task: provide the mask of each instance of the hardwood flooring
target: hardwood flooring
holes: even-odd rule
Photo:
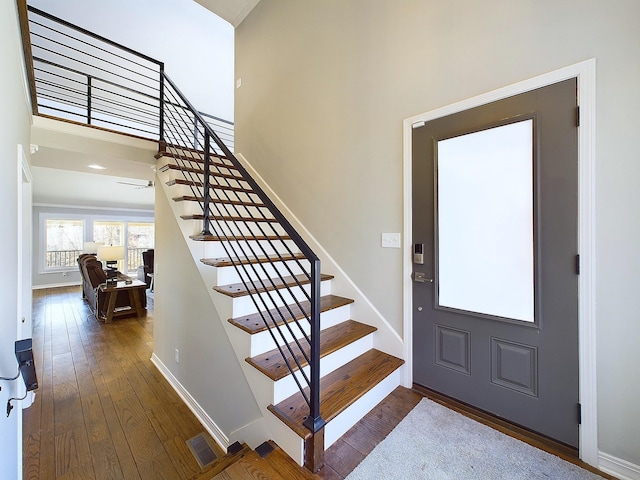
[[[201,470],[185,441],[201,433],[204,429],[150,361],[153,343],[152,298],[147,316],[122,318],[111,324],[104,324],[97,321],[81,298],[80,287],[34,290],[34,354],[40,388],[37,392],[34,404],[23,412],[23,457],[24,479],[189,479]],[[225,454],[216,447],[218,456]]]
[[[150,361],[153,348],[153,298],[149,297],[147,316],[122,318],[111,324],[98,323],[82,300],[79,286],[34,291],[33,326],[33,345],[39,384],[34,404],[23,412],[23,463],[25,480],[89,479],[212,479],[198,464],[187,446],[187,440],[206,431]],[[446,404],[443,398],[434,398],[428,393],[399,387],[327,450],[324,467],[318,476],[300,470],[281,452],[267,456],[270,464],[263,472],[254,470],[261,465],[251,451],[241,464],[215,478],[287,478],[344,479],[391,431],[425,395]],[[593,471],[579,461],[549,447],[536,445]],[[219,459],[224,454],[210,437],[205,434]],[[268,476],[273,466],[280,473],[279,477]],[[500,429],[489,420],[476,418]],[[520,434],[522,440],[536,444]],[[474,418],[471,413],[458,410]]]

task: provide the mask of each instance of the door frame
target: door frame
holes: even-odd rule
[[[578,169],[579,173],[578,200],[578,246],[581,262],[578,283],[579,294],[578,305],[579,399],[581,406],[582,422],[579,428],[579,459],[595,467],[598,463],[596,360],[596,317],[595,300],[596,296],[595,227],[595,147],[596,59],[590,59],[458,102],[407,118],[403,122],[403,210],[404,214],[403,271],[403,327],[405,369],[403,379],[403,386],[411,387],[413,383],[413,332],[412,263],[412,136],[413,124],[425,122],[506,98],[572,78],[576,78],[578,87],[577,100],[580,110],[580,125],[578,131]]]

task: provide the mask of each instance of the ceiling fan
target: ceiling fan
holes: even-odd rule
[[[150,180],[146,184],[142,184],[118,181],[117,183],[125,185],[133,186],[137,189],[141,189],[152,188],[155,186],[155,182]]]

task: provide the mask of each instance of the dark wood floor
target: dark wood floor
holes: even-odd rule
[[[35,402],[23,415],[24,479],[189,479],[199,472],[200,468],[185,442],[205,430],[150,362],[153,343],[152,299],[147,317],[120,319],[109,325],[97,322],[81,299],[80,288],[58,288],[34,291],[34,353],[40,387]]]
[[[98,323],[82,300],[79,287],[34,290],[34,349],[39,385],[34,404],[23,412],[24,479],[142,479],[191,479],[202,471],[185,442],[203,432],[219,457],[224,454],[151,362],[153,347],[153,298],[149,297],[149,308],[146,316],[120,319],[111,324]],[[300,474],[293,478],[343,479],[371,452],[427,393],[399,387],[326,451],[326,465],[319,475]],[[536,445],[566,458],[565,452],[554,451],[553,447]],[[499,426],[505,433],[514,434]]]

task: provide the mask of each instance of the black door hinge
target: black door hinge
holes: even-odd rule
[[[582,422],[581,405],[579,402],[577,405],[577,417],[578,423],[580,426]]]
[[[580,256],[578,253],[575,257],[575,272],[578,276],[580,273]]]
[[[580,125],[580,107],[578,106],[576,106],[575,113],[575,121],[576,127],[579,127]]]

